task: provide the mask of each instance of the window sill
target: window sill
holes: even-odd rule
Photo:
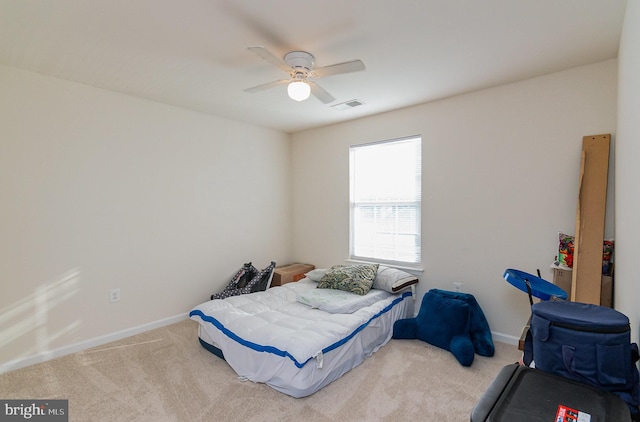
[[[349,263],[360,264],[375,264],[377,263],[381,265],[396,268],[407,272],[420,278],[423,274],[424,270],[423,268],[415,267],[404,266],[391,263],[378,262],[373,260],[369,261],[354,259],[349,258],[349,259],[344,260]]]

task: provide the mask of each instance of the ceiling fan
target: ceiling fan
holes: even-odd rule
[[[258,46],[256,47],[249,47],[250,50],[272,64],[289,73],[290,78],[278,80],[243,90],[246,92],[253,93],[272,88],[284,84],[288,84],[288,91],[289,97],[297,101],[301,101],[305,100],[312,94],[325,104],[332,102],[336,99],[313,80],[328,76],[365,70],[365,64],[360,60],[356,60],[327,66],[318,68],[314,68],[315,59],[313,55],[304,51],[294,51],[287,53],[282,60],[263,47]]]

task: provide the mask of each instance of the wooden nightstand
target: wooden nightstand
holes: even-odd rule
[[[273,278],[271,283],[271,287],[280,286],[284,284],[297,281],[305,277],[305,273],[315,269],[315,265],[296,263],[292,264],[286,265],[285,266],[277,267],[274,270]]]

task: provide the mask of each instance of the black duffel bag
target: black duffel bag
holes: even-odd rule
[[[628,404],[634,421],[638,419],[640,400],[640,375],[635,363],[638,359],[638,346],[631,342],[629,319],[623,314],[611,308],[577,302],[547,301],[533,304],[530,326],[532,337],[533,360],[536,368],[571,379],[595,386],[614,393],[623,399]]]

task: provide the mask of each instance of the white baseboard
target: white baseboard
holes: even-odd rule
[[[493,340],[512,345],[518,345],[519,341],[519,337],[514,336],[496,332],[492,332],[492,334]]]
[[[186,313],[144,324],[116,332],[66,346],[56,349],[40,353],[36,355],[20,358],[4,363],[0,364],[0,374],[18,369],[81,351],[125,338],[158,328],[188,319],[188,314]]]
[[[56,358],[85,350],[105,344],[168,325],[188,319],[188,314],[184,313],[175,316],[152,322],[98,337],[35,355],[17,359],[1,364],[0,365],[0,374],[15,370],[35,364],[40,363]],[[512,345],[518,345],[519,337],[496,332],[492,332],[493,340]]]

